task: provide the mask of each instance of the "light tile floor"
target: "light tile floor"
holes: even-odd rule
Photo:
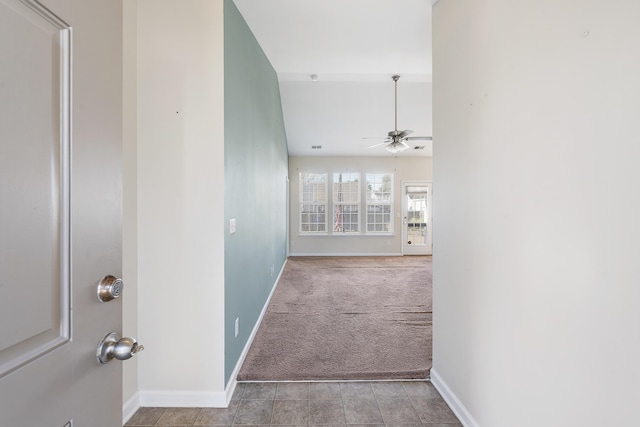
[[[432,384],[427,381],[403,381],[399,382],[291,382],[265,383],[239,383],[228,408],[140,408],[125,426],[163,426],[167,427],[190,426],[311,426],[332,427],[336,426],[353,427],[462,427],[459,422]]]

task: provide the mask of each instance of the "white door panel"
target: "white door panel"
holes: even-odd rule
[[[4,296],[0,301],[0,426],[63,426],[72,420],[73,426],[110,427],[122,424],[121,361],[100,365],[96,359],[97,343],[110,331],[121,333],[121,300],[99,303],[96,293],[99,280],[107,274],[121,275],[121,78],[121,4],[107,0],[50,0],[40,3],[29,0],[0,0],[0,290]]]
[[[0,287],[5,297],[0,300],[0,416],[0,425],[63,425],[72,419],[71,395],[72,373],[71,356],[70,253],[69,178],[70,71],[68,58],[70,54],[69,31],[65,24],[38,7],[31,8],[21,2],[3,0],[0,4],[0,56],[2,60],[0,79],[0,169],[2,176],[0,183],[0,234]]]

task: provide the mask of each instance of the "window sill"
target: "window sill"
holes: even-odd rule
[[[358,238],[356,237],[365,238],[369,238],[384,237],[386,238],[391,237],[395,237],[395,233],[339,233],[341,234],[333,233],[299,233],[298,236],[303,238],[308,237],[321,237],[344,238]]]

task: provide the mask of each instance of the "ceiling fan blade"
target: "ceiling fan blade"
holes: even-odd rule
[[[382,142],[377,144],[372,145],[366,148],[372,148],[377,147],[383,145],[385,145],[389,143],[389,141],[386,141],[386,140]]]
[[[404,141],[406,140],[400,140],[400,143],[406,148],[410,148],[408,144]]]
[[[404,139],[406,140],[432,140],[432,137],[422,136],[418,136],[420,137],[408,137]]]
[[[405,137],[413,132],[412,130],[403,130],[405,131],[401,131],[396,135],[399,136],[401,138],[405,138]]]

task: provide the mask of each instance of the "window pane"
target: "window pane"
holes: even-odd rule
[[[344,204],[338,204],[334,206],[333,214],[334,220],[333,232],[336,233],[359,232],[359,205],[355,204],[350,205]]]
[[[300,224],[300,231],[313,233],[316,232],[324,232],[326,228],[325,222],[326,218],[327,188],[327,179],[328,175],[325,173],[300,173],[300,178],[299,182],[300,190],[300,208],[299,212]]]
[[[378,173],[374,174],[366,174],[367,194],[367,202],[388,202],[392,201],[393,177],[393,173]]]
[[[360,193],[361,186],[360,179],[360,174],[356,172],[341,172],[333,174],[332,188],[333,202],[333,230],[334,234],[343,233],[355,233],[360,231],[359,226],[359,215]]]
[[[391,232],[391,218],[392,220],[391,210],[392,206],[387,204],[371,204],[367,206],[367,232],[382,232],[386,233]]]
[[[302,202],[325,203],[326,199],[327,173],[300,173],[300,182],[301,200]]]
[[[333,203],[360,203],[360,173],[334,173],[333,178]]]

